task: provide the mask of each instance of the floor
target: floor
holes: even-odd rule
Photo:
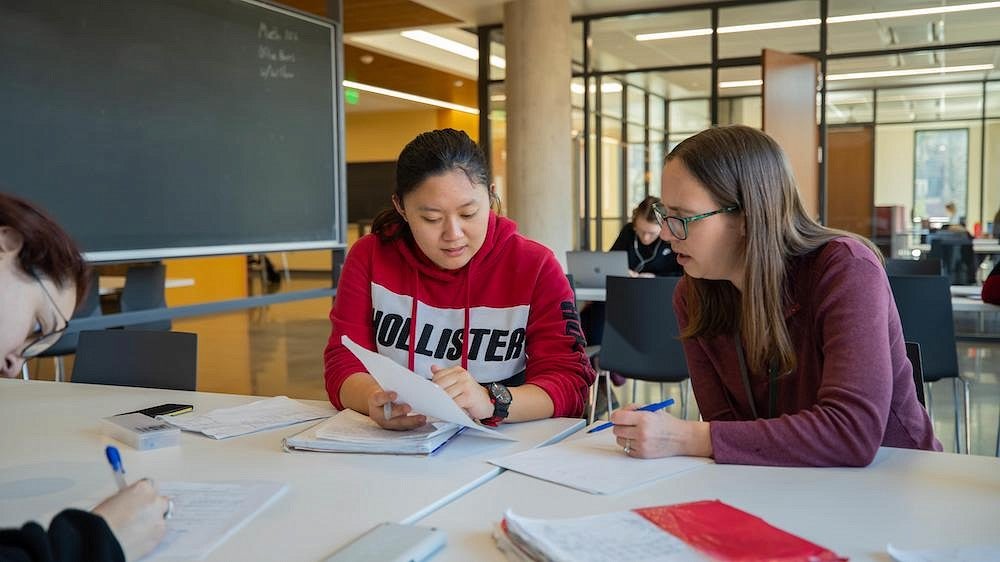
[[[285,395],[295,398],[325,400],[322,353],[329,336],[330,326],[328,318],[331,301],[324,298],[280,304],[252,310],[175,321],[174,330],[199,333],[199,360],[198,389],[205,391],[260,395]],[[1000,342],[978,343],[959,342],[958,349],[961,373],[971,386],[970,428],[973,454],[993,456],[996,452],[998,423],[1000,412]],[[936,433],[947,451],[955,449],[955,422],[952,385],[946,381],[933,385],[933,415]],[[270,288],[267,292],[311,289],[329,286],[329,278],[321,275],[293,274],[292,278]],[[659,385],[640,383],[636,402],[645,403],[660,399]],[[53,371],[50,360],[33,361],[30,367],[34,378],[53,379]],[[978,327],[978,319],[969,315],[956,318],[957,331],[965,332]],[[631,403],[632,383],[614,390],[620,403]],[[985,322],[985,330],[994,333],[1000,332],[1000,317]],[[251,278],[252,294],[261,294],[260,279]],[[667,385],[668,396],[680,397],[677,385]],[[692,399],[688,418],[697,419],[697,408]],[[71,371],[71,358],[67,363],[67,370]]]

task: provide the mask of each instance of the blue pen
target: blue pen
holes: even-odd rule
[[[637,409],[640,411],[656,412],[673,404],[675,400],[671,398],[661,402],[647,405]],[[593,433],[612,427],[614,424],[610,421],[587,431],[587,433]]]
[[[105,448],[106,456],[113,470],[114,474],[119,490],[126,488],[127,486],[124,476],[125,471],[124,470],[120,454],[117,448],[109,445]]]

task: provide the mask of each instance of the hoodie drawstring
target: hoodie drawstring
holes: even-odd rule
[[[461,365],[463,369],[468,370],[469,356],[470,308],[471,282],[471,276],[468,267],[464,273],[464,315],[463,324]],[[414,269],[414,294],[411,305],[409,340],[408,351],[408,368],[413,372],[415,365],[415,349],[417,326],[417,316],[418,302],[421,292],[420,272]]]

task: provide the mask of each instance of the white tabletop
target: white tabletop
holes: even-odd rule
[[[725,465],[710,465],[615,496],[592,495],[508,471],[419,522],[445,530],[449,545],[434,561],[505,561],[490,535],[492,526],[508,507],[521,516],[547,518],[573,517],[715,498],[761,517],[773,525],[821,545],[853,560],[890,560],[885,552],[887,542],[902,548],[927,548],[986,543],[998,544],[1000,532],[1000,459],[995,458],[882,448],[874,464],[866,468],[778,468]]]
[[[461,435],[434,457],[282,452],[281,439],[309,426],[305,424],[219,441],[195,434],[183,433],[180,447],[141,452],[120,446],[128,478],[149,477],[162,480],[202,481],[244,479],[288,482],[289,492],[211,554],[207,560],[262,560],[313,561],[322,558],[382,521],[409,522],[498,475],[499,469],[484,460],[559,439],[583,426],[582,420],[558,419],[501,426],[502,430],[521,439],[517,443]],[[114,482],[102,452],[109,440],[99,433],[99,418],[166,402],[194,404],[197,413],[247,403],[259,397],[34,381],[0,380],[0,519],[0,526],[18,526],[28,520],[42,518],[44,523],[64,506],[89,507],[114,491]]]

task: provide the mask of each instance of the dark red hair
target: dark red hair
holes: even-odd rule
[[[25,272],[36,272],[49,278],[57,287],[62,288],[68,283],[74,283],[76,290],[76,306],[80,306],[87,291],[90,280],[89,269],[74,241],[49,215],[25,200],[0,192],[0,227],[5,226],[17,231],[23,238],[22,247],[18,255],[19,263]]]

